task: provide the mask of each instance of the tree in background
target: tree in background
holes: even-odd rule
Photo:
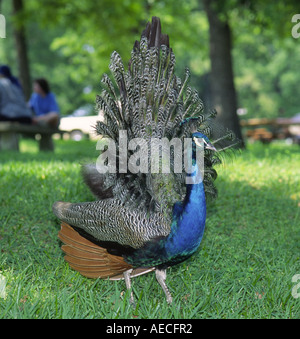
[[[216,0],[203,0],[204,7],[206,12],[209,23],[210,47],[211,75],[210,73],[210,86],[212,93],[212,103],[218,113],[217,118],[220,124],[233,131],[241,141],[243,147],[243,139],[237,113],[237,97],[234,82],[233,66],[231,53],[232,47],[232,35],[230,26],[225,14],[222,20],[220,8],[217,6],[219,2]]]
[[[269,0],[199,0],[199,4],[204,6],[209,23],[211,72],[210,77],[210,84],[213,106],[215,106],[219,114],[217,119],[223,124],[231,129],[241,138],[238,117],[236,113],[238,106],[242,105],[255,116],[269,117],[288,116],[292,115],[292,109],[299,110],[299,102],[295,103],[295,88],[300,81],[295,66],[300,60],[298,51],[299,47],[291,36],[291,18],[300,8],[297,0],[288,0],[284,2],[276,2]],[[237,94],[235,83],[237,77],[239,86]],[[247,73],[247,77],[242,80],[241,74]],[[243,80],[247,83],[247,90],[243,88],[245,84]],[[233,70],[237,70],[236,77]]]
[[[167,0],[129,0],[125,1],[113,0],[96,1],[92,0],[43,0],[42,5],[39,0],[27,0],[22,15],[14,16],[14,20],[8,17],[7,38],[0,41],[0,59],[12,65],[17,66],[18,53],[11,40],[13,23],[21,21],[27,32],[28,57],[33,78],[43,76],[49,79],[64,114],[70,113],[84,103],[93,103],[96,94],[100,89],[99,81],[102,73],[107,72],[110,55],[115,49],[122,55],[125,64],[129,59],[132,45],[147,21],[154,15],[161,17],[163,30],[169,34],[172,47],[177,57],[177,73],[182,76],[185,66],[190,67],[193,75],[191,79],[193,85],[198,89],[207,109],[216,107],[223,122],[240,136],[236,107],[247,108],[247,117],[262,117],[293,116],[299,109],[297,90],[299,82],[298,64],[300,60],[300,42],[291,37],[291,18],[297,11],[297,0],[288,0],[284,3],[267,0],[226,0],[222,1],[192,0],[181,1]],[[2,2],[2,7],[8,9],[13,2]]]
[[[239,106],[247,109],[249,118],[258,117],[274,118],[279,117],[291,117],[300,111],[297,91],[300,75],[298,71],[300,60],[300,40],[292,37],[291,32],[293,25],[291,19],[295,13],[299,12],[299,2],[294,0],[276,2],[269,0],[255,0],[251,1],[241,0],[226,0],[234,42],[233,53],[235,76],[235,82],[238,93]]]
[[[32,88],[31,84],[30,69],[27,50],[26,29],[26,25],[25,21],[20,18],[22,16],[24,7],[23,0],[13,0],[13,14],[15,18],[14,25],[14,30],[15,44],[17,52],[17,57],[19,72],[19,76],[20,80],[26,100],[28,100],[31,94],[31,88]]]

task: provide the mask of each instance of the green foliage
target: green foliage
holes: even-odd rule
[[[300,45],[298,41],[290,37],[277,41],[272,38],[260,35],[250,36],[246,31],[245,35],[241,34],[236,45],[233,55],[234,55],[236,74],[236,84],[239,95],[240,106],[247,107],[250,117],[265,117],[292,116],[299,112],[299,101],[297,97],[297,91],[299,80],[297,68],[300,62]]]
[[[89,0],[84,1],[78,0],[44,0],[42,6],[39,0],[24,0],[25,10],[18,18],[11,16],[11,2],[2,2],[1,9],[7,20],[7,39],[0,39],[0,62],[9,63],[17,75],[16,58],[13,36],[13,25],[23,20],[26,24],[31,72],[33,78],[44,76],[49,79],[58,100],[63,115],[70,113],[83,104],[93,103],[100,88],[99,82],[102,74],[107,71],[111,53],[116,50],[121,54],[125,65],[129,61],[131,49],[135,40],[139,38],[146,22],[150,20],[152,15],[160,16],[162,22],[163,30],[169,34],[171,44],[177,59],[177,73],[182,75],[186,66],[190,67],[192,74],[191,83],[198,88],[202,98],[206,98],[208,89],[205,75],[209,72],[210,66],[208,42],[208,24],[201,0],[174,1],[136,0],[104,0],[100,2]],[[247,108],[248,112],[247,118],[260,117],[292,116],[299,111],[299,107],[297,91],[299,80],[298,70],[300,50],[299,39],[294,39],[291,35],[292,24],[291,17],[298,12],[297,1],[276,2],[269,0],[227,0],[216,3],[222,19],[229,21],[233,36],[233,55],[235,75],[239,106]]]
[[[292,277],[300,273],[299,220],[299,200],[300,159],[298,147],[275,144],[264,146],[257,144],[251,145],[233,159],[226,159],[225,164],[218,168],[219,177],[216,182],[219,190],[219,197],[215,203],[209,206],[206,229],[199,252],[189,260],[168,270],[167,282],[174,297],[173,305],[167,305],[163,292],[157,283],[153,273],[133,279],[133,289],[138,307],[134,311],[129,304],[130,296],[123,281],[92,280],[79,275],[65,263],[57,236],[59,225],[51,210],[52,203],[57,200],[76,202],[94,199],[83,183],[80,174],[80,164],[97,158],[95,143],[87,141],[79,142],[56,141],[56,150],[55,154],[39,153],[35,141],[23,140],[21,144],[21,153],[1,152],[0,183],[0,274],[6,278],[6,299],[0,298],[0,318],[161,318],[300,318],[300,303],[291,294],[293,286]]]

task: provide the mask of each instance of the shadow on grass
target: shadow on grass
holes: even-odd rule
[[[76,162],[87,159],[92,159],[96,160],[99,155],[99,151],[96,150],[96,142],[87,140],[79,141],[81,142],[69,141],[55,140],[55,152],[44,152],[46,151],[39,152],[37,146],[34,141],[30,140],[24,140],[23,143],[24,147],[20,147],[26,150],[20,152],[14,151],[0,151],[0,162],[2,163],[16,161],[24,162],[39,161],[72,161]]]
[[[283,153],[289,155],[293,156],[294,155],[299,155],[300,150],[300,146],[298,145],[288,145],[283,142],[276,142],[269,144],[262,144],[258,142],[257,142],[253,144],[248,144],[247,147],[243,152],[247,153],[251,153],[255,158],[272,157],[276,158],[282,156]]]
[[[1,259],[0,271],[21,264],[16,253],[20,253],[25,266],[30,263],[36,250],[42,250],[39,246],[47,243],[47,247],[58,247],[59,241],[54,239],[59,228],[59,222],[52,213],[51,206],[57,200],[76,202],[91,201],[95,199],[84,184],[78,170],[68,174],[59,172],[48,175],[45,179],[37,178],[35,174],[25,174],[20,181],[20,185],[16,185],[15,177],[11,177],[11,182],[6,181],[7,195],[2,193],[0,201],[2,206],[0,214],[1,219],[0,232],[0,255]],[[208,205],[208,217],[204,241],[207,233],[217,232],[218,236],[229,236],[241,233],[258,242],[269,243],[271,247],[282,237],[285,249],[296,251],[295,255],[300,252],[299,231],[299,208],[296,201],[285,195],[277,192],[285,192],[284,183],[279,183],[275,192],[271,189],[256,189],[246,183],[238,181],[228,182],[223,180],[219,185],[219,199],[215,202]],[[49,258],[45,257],[45,260],[55,260],[55,258]],[[243,247],[248,244],[239,244]]]

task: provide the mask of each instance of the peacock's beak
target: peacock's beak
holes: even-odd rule
[[[205,148],[213,151],[217,151],[217,150],[211,143],[207,143],[205,146]]]
[[[217,151],[217,150],[211,143],[207,141],[203,138],[202,141],[203,139],[203,143],[201,143],[197,140],[199,139],[195,137],[193,139],[195,143],[198,147],[203,147],[203,145],[205,149],[209,149],[213,151]]]

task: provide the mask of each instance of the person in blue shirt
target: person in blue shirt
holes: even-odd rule
[[[51,126],[49,127],[57,128],[60,120],[59,109],[55,96],[50,90],[49,84],[47,80],[43,78],[34,79],[33,88],[34,93],[31,96],[29,102],[29,106],[33,111],[35,115],[33,118],[33,122],[40,125]]]

